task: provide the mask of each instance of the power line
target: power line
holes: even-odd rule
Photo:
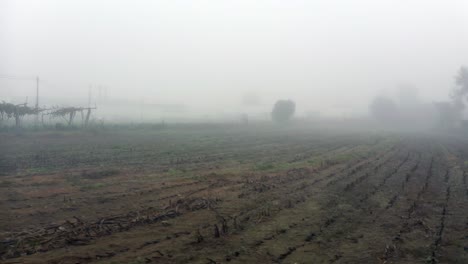
[[[32,80],[30,81],[36,80],[36,76],[22,76],[2,74],[0,74],[0,78],[2,79],[19,80]]]

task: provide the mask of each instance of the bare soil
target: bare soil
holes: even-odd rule
[[[468,263],[468,140],[453,137],[401,135],[370,132],[360,133],[286,129],[241,128],[220,126],[212,128],[190,127],[150,130],[42,132],[0,135],[0,262],[5,263],[304,263]]]

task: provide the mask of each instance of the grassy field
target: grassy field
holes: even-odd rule
[[[183,125],[164,128],[81,131],[6,133],[0,134],[0,260],[4,263],[331,263],[468,263],[468,140],[450,137],[376,132],[345,132],[338,129],[283,128],[267,126],[201,125]]]

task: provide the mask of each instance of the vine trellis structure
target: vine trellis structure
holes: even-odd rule
[[[19,104],[5,103],[7,102],[2,101],[0,104],[0,121],[3,122],[4,120],[8,120],[12,118],[16,119],[15,120],[15,126],[18,127],[20,126],[22,118],[27,115],[35,115],[44,110],[40,109],[39,109],[35,107],[31,107],[27,106],[27,103]]]
[[[56,106],[49,109],[46,108],[30,107],[26,104],[28,103],[18,104],[7,103],[3,101],[0,104],[0,122],[2,123],[6,120],[13,118],[15,119],[15,126],[18,127],[21,125],[21,121],[25,116],[42,114],[41,119],[42,125],[44,125],[44,116],[50,116],[50,118],[62,117],[70,127],[73,123],[73,121],[77,113],[81,113],[82,122],[84,126],[88,126],[92,111],[93,110],[98,108],[94,107],[60,107]]]
[[[53,107],[52,109],[48,109],[48,112],[42,114],[42,123],[44,123],[44,116],[48,114],[51,118],[55,118],[59,117],[65,120],[69,127],[72,125],[74,120],[77,113],[80,113],[83,125],[86,127],[89,125],[90,115],[91,117],[92,110],[97,109],[96,107]]]

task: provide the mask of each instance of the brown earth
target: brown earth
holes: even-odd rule
[[[422,136],[279,129],[217,127],[209,129],[196,127],[159,130],[139,130],[10,134],[2,134],[0,160],[0,254],[2,263],[301,263],[468,263],[468,162],[468,140],[437,136]]]

